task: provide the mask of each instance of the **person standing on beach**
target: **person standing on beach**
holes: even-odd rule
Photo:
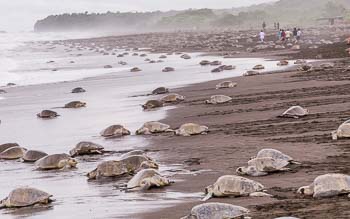
[[[299,41],[301,38],[302,32],[300,28],[297,30],[297,40]]]
[[[264,42],[265,34],[265,33],[262,29],[260,33],[259,32],[260,41],[263,42]]]
[[[277,30],[281,29],[280,28],[280,23],[278,21],[277,26]]]
[[[285,35],[286,41],[289,41],[291,37],[292,34],[290,30],[288,28],[287,31],[286,30]]]
[[[277,31],[277,39],[280,40],[281,40],[282,34],[282,30],[281,29]]]
[[[294,28],[293,31],[293,35],[294,39],[297,39],[297,31],[298,33],[297,28]]]
[[[284,41],[285,41],[286,37],[286,31],[285,33],[284,29],[282,29],[281,36],[281,40]]]
[[[266,22],[264,21],[262,25],[263,30],[267,29],[266,28]]]

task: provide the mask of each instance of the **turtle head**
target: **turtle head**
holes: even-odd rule
[[[247,167],[240,167],[236,169],[236,173],[240,175],[247,175],[248,169]]]
[[[90,172],[85,176],[87,176],[89,180],[96,179],[97,177],[97,167],[96,169]]]
[[[338,136],[337,131],[334,131],[330,134],[332,134],[332,138],[333,140],[337,140],[338,138]]]
[[[75,168],[76,167],[78,163],[76,159],[73,158],[69,158],[68,161],[68,165],[73,168]]]
[[[125,128],[123,128],[122,131],[122,135],[129,135],[132,133],[130,131]]]
[[[210,104],[211,103],[210,100],[206,100],[205,103],[206,104]]]
[[[141,128],[136,131],[136,135],[141,135],[150,133],[149,132],[149,130],[147,128],[143,127]]]
[[[202,199],[202,201],[206,201],[213,197],[215,188],[214,185],[211,185],[205,188],[205,192],[206,196]]]
[[[143,161],[140,166],[140,169],[158,169],[159,167],[159,165],[155,162],[151,160],[146,160],[148,161]]]
[[[310,185],[308,186],[304,186],[298,189],[297,193],[308,196],[312,196],[314,192],[313,188],[314,187]]]

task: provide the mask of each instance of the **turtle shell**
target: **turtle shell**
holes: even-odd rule
[[[45,192],[34,188],[24,187],[22,188],[18,188],[13,190],[5,200],[4,199],[5,206],[10,208],[13,207],[24,207],[34,205],[38,203],[47,203],[51,200],[49,198],[53,196]]]

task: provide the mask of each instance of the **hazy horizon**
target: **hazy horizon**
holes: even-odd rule
[[[276,0],[206,0],[178,0],[170,2],[166,2],[159,0],[130,0],[126,2],[118,2],[114,0],[100,0],[98,3],[94,0],[74,0],[74,2],[69,0],[30,0],[0,0],[0,30],[11,31],[29,31],[33,30],[34,23],[38,20],[53,14],[88,12],[105,12],[110,11],[114,12],[119,11],[123,12],[130,11],[154,11],[159,10],[163,11],[174,10],[182,10],[192,8],[205,8],[218,9],[248,6],[250,5],[276,1]]]

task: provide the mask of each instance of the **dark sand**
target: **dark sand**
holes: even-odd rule
[[[350,64],[350,59],[346,58],[338,61],[334,69],[315,71],[309,73],[301,72],[290,72],[249,77],[240,77],[231,79],[239,84],[237,88],[216,90],[215,86],[219,81],[213,81],[194,85],[175,91],[187,97],[186,101],[178,107],[170,111],[169,115],[163,122],[178,128],[183,123],[192,122],[209,126],[211,132],[207,135],[188,137],[164,136],[150,137],[153,143],[148,149],[153,150],[159,150],[160,161],[165,164],[184,163],[190,159],[195,158],[200,159],[200,164],[185,165],[187,170],[213,170],[196,175],[183,175],[175,177],[176,183],[167,189],[191,193],[204,192],[205,187],[215,182],[218,177],[228,174],[234,174],[237,167],[242,166],[262,148],[272,148],[280,150],[303,164],[289,172],[278,173],[263,177],[247,177],[260,182],[268,188],[268,192],[275,196],[271,198],[213,198],[210,202],[222,202],[234,204],[246,207],[251,210],[253,218],[274,218],[280,216],[293,216],[301,218],[350,218],[350,202],[346,196],[319,200],[298,196],[295,191],[300,187],[312,183],[313,179],[319,175],[327,173],[339,173],[350,174],[350,140],[344,140],[332,141],[330,132],[338,127],[341,123],[350,118],[350,70],[345,70]],[[193,206],[202,203],[199,199],[190,201],[156,212],[134,216],[140,218],[148,219],[161,218],[179,218],[187,214]],[[300,105],[310,110],[310,115],[304,118],[296,119],[277,118],[283,111],[294,105]],[[324,46],[315,53],[326,55],[330,58],[343,57],[344,45],[339,44],[331,46]],[[235,100],[231,103],[216,105],[205,105],[204,100],[215,94],[222,94],[230,96]],[[316,51],[310,50],[305,50],[295,56],[299,58],[311,58]]]

